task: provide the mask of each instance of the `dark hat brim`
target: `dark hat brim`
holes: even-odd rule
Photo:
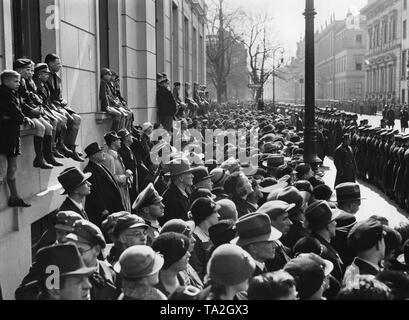
[[[80,183],[73,187],[69,190],[67,190],[63,189],[60,193],[60,195],[65,195],[69,193],[71,191],[77,188],[78,187],[86,181],[92,176],[92,173],[84,173],[84,177],[82,181]]]
[[[90,267],[85,267],[74,271],[66,273],[61,274],[61,276],[89,276],[92,274],[97,271],[97,269],[96,267],[88,268]]]
[[[99,152],[103,151],[104,150],[100,147],[99,146],[99,150],[96,151],[89,155],[86,155],[85,158],[87,159],[92,156]]]
[[[281,238],[282,234],[281,232],[276,229],[272,227],[270,233],[258,236],[257,237],[247,238],[238,237],[232,240],[230,243],[233,244],[243,247],[244,246],[251,244],[263,242],[272,242],[277,240]]]

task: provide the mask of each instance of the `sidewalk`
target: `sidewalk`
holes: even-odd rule
[[[382,216],[388,219],[391,227],[397,226],[401,221],[408,221],[409,216],[406,211],[401,209],[397,206],[377,188],[361,181],[357,181],[360,185],[362,198],[363,198],[360,209],[356,216],[358,221],[366,219],[373,215],[377,215]],[[333,159],[326,158],[324,163],[325,175],[323,178],[326,184],[328,184],[333,190],[336,176],[336,169],[332,160]]]

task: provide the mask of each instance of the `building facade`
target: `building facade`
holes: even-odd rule
[[[363,15],[354,16],[349,12],[347,16],[335,35],[335,78],[334,99],[342,101],[364,100],[364,95],[365,77],[364,64],[366,49],[366,21]]]
[[[402,88],[403,65],[401,60],[406,60],[406,57],[402,57],[402,42],[403,36],[407,37],[407,26],[402,27],[404,21],[408,20],[405,17],[402,21],[403,13],[403,0],[369,0],[367,5],[361,9],[361,13],[367,17],[367,30],[368,36],[366,62],[366,99],[377,101],[383,104],[400,102],[403,98],[407,96],[407,88]],[[407,16],[407,10],[405,10],[406,14],[403,16]]]
[[[156,73],[166,72],[171,81],[206,83],[205,60],[205,27],[206,5],[205,0],[0,0],[0,69],[11,69],[15,59],[25,56],[36,62],[42,62],[48,53],[57,53],[61,57],[63,65],[62,76],[64,97],[72,108],[82,116],[81,130],[77,142],[81,151],[89,144],[96,141],[102,144],[102,135],[110,129],[110,119],[100,109],[98,96],[101,67],[109,67],[120,75],[123,95],[134,112],[137,124],[147,121],[156,122]],[[15,290],[29,269],[33,255],[30,249],[47,226],[49,213],[59,207],[63,199],[57,177],[62,170],[41,171],[32,167],[34,152],[32,144],[32,131],[22,128],[22,155],[18,159],[19,168],[17,177],[19,192],[33,207],[26,209],[7,208],[8,195],[4,184],[0,184],[0,283],[5,299],[13,299]],[[64,159],[64,165],[84,168],[68,159]]]
[[[409,17],[408,0],[403,0],[402,3],[402,48],[401,57],[402,61],[401,66],[401,103],[408,104],[409,100],[409,41],[409,37],[408,32],[409,27],[408,25],[409,21]]]
[[[335,99],[335,77],[336,73],[335,64],[336,57],[335,56],[335,44],[336,36],[345,22],[331,18],[330,22],[321,31],[316,33],[315,38],[315,63],[316,95],[316,99],[325,100]]]

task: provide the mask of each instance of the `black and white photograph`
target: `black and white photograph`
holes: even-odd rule
[[[368,300],[409,300],[409,0],[0,0],[0,300],[92,300],[113,301],[138,300],[162,302],[153,306],[142,305],[153,317],[204,318],[222,315],[247,317],[257,313],[252,301],[289,300],[363,301]]]

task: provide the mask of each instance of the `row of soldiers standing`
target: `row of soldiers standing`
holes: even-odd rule
[[[388,129],[380,127],[373,127],[369,125],[367,120],[362,120],[358,126],[356,122],[357,116],[338,112],[330,112],[327,110],[317,112],[318,122],[323,124],[323,131],[327,137],[329,142],[329,155],[333,154],[334,150],[342,141],[343,137],[349,136],[353,155],[355,163],[355,172],[357,178],[377,187],[386,195],[397,203],[401,207],[409,211],[409,135],[399,134],[399,130]]]

